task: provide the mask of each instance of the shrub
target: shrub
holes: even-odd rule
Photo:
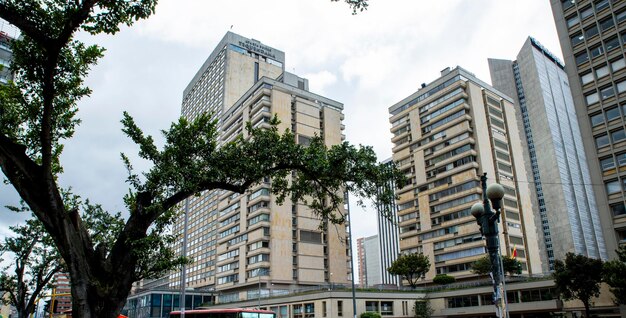
[[[453,283],[457,280],[454,277],[446,274],[438,274],[433,278],[433,282],[437,284],[444,285],[451,284],[449,283]]]

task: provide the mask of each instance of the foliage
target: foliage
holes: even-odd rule
[[[455,277],[445,274],[438,274],[433,278],[433,282],[437,284],[444,285],[450,284],[455,282],[456,281]]]
[[[61,189],[56,181],[63,171],[60,159],[64,141],[72,137],[80,120],[76,117],[79,101],[89,96],[91,90],[84,85],[84,78],[104,53],[104,49],[96,45],[86,45],[75,39],[74,34],[81,30],[93,34],[105,33],[113,34],[120,30],[120,25],[131,25],[134,21],[146,18],[154,12],[157,0],[106,1],[102,0],[0,0],[0,17],[19,28],[22,36],[12,42],[14,82],[0,88],[0,166],[7,180],[17,191],[51,237],[65,262],[72,281],[73,310],[75,317],[116,317],[125,301],[133,282],[141,278],[157,276],[187,261],[176,257],[168,247],[174,237],[167,234],[176,215],[176,205],[185,198],[203,191],[221,189],[241,193],[267,176],[272,178],[273,191],[282,201],[288,197],[312,207],[322,219],[337,224],[345,221],[345,215],[336,212],[343,203],[344,190],[351,191],[361,198],[375,197],[384,204],[394,202],[393,190],[377,193],[377,189],[391,178],[401,185],[404,178],[395,168],[390,173],[378,163],[370,147],[357,147],[344,143],[328,148],[318,137],[306,148],[296,144],[293,133],[278,133],[275,119],[270,130],[247,129],[247,139],[241,138],[217,148],[217,125],[206,116],[200,116],[192,121],[180,119],[164,132],[165,144],[162,149],[157,148],[152,137],[145,135],[129,114],[123,113],[123,132],[139,146],[139,156],[153,164],[146,173],[135,173],[128,157],[121,155],[129,174],[127,181],[131,187],[124,200],[130,216],[125,220],[119,214],[112,214]],[[345,0],[354,13],[367,9],[367,0]]]
[[[592,297],[598,297],[600,293],[600,285],[602,277],[602,269],[603,265],[601,260],[590,258],[583,255],[578,255],[570,252],[566,254],[566,258],[564,262],[561,260],[556,260],[553,276],[557,290],[565,300],[576,299],[580,300],[585,306],[586,317],[590,317],[589,313],[590,301]]]
[[[522,266],[520,261],[515,258],[501,255],[501,257],[504,273],[512,276],[521,274],[522,270]],[[472,272],[481,275],[485,275],[491,273],[491,261],[488,254],[472,263]]]
[[[380,318],[382,317],[380,313],[376,312],[365,312],[360,315],[360,318]]]
[[[50,236],[46,234],[41,223],[35,219],[28,219],[24,225],[10,227],[11,231],[16,235],[4,238],[4,242],[0,246],[0,254],[14,260],[10,265],[4,267],[0,276],[0,294],[4,295],[5,293],[9,296],[0,300],[15,307],[20,318],[26,318],[34,311],[37,299],[50,282],[54,275],[62,270],[61,258],[55,248]],[[26,210],[22,208],[18,210]]]
[[[429,300],[425,299],[419,299],[415,301],[414,308],[414,313],[416,318],[430,318],[434,312],[435,310],[431,307],[430,302]]]
[[[413,288],[415,288],[419,279],[430,269],[430,262],[427,256],[426,256],[421,253],[413,253],[409,254],[403,254],[398,257],[387,270],[390,274],[399,276],[408,281],[409,285]]]
[[[367,9],[368,5],[368,0],[345,0],[345,2],[349,4],[350,8],[353,9],[353,14],[357,14],[357,12],[361,12]],[[334,2],[340,1],[338,0],[330,0]]]
[[[619,258],[605,262],[603,266],[603,279],[610,287],[615,299],[614,299],[617,304],[626,304],[626,245],[623,245],[616,251]]]

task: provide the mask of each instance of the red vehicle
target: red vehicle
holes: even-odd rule
[[[251,309],[237,308],[231,309],[205,309],[185,310],[184,316],[191,318],[276,318],[276,314],[272,311],[264,310]],[[179,311],[171,311],[169,318],[181,318],[181,312]]]

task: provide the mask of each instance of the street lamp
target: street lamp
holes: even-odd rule
[[[506,293],[504,283],[504,274],[499,249],[498,223],[501,211],[501,204],[504,193],[504,188],[499,184],[495,183],[487,187],[487,178],[485,172],[481,178],[481,182],[483,193],[483,202],[474,204],[471,208],[471,213],[476,219],[483,237],[485,237],[488,252],[491,264],[491,275],[493,280],[494,290],[493,299],[499,317],[508,317],[508,312],[506,300]],[[495,213],[491,209],[492,205]]]

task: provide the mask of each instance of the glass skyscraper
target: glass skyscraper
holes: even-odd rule
[[[572,252],[590,257],[606,259],[607,254],[601,227],[593,186],[589,183],[590,175],[568,79],[562,63],[552,54],[533,38],[528,38],[518,55],[516,61],[489,59],[489,64],[494,87],[513,97],[519,109],[517,113],[520,130],[524,132],[528,151],[524,153],[529,173],[527,179],[518,181],[530,183],[535,190],[537,211],[545,250],[542,256],[547,259],[548,269],[552,270],[555,259],[564,259],[567,252]]]

